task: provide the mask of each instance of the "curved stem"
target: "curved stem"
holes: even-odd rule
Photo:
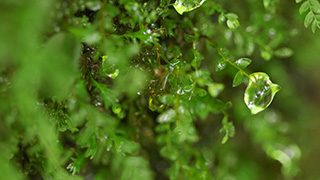
[[[255,80],[250,77],[244,70],[239,67],[233,62],[228,59],[222,52],[215,42],[210,38],[206,36],[202,36],[210,42],[212,43],[213,47],[217,50],[219,54],[223,59],[223,60],[227,62],[231,65],[237,69],[247,77],[248,77],[250,81],[251,81],[258,87],[259,87],[257,83],[256,84]]]

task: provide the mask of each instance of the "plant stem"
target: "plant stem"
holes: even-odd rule
[[[250,81],[251,81],[258,87],[259,87],[257,83],[256,83],[254,79],[253,79],[242,69],[233,62],[228,59],[222,52],[215,42],[210,38],[206,36],[202,36],[206,39],[210,42],[211,42],[213,46],[217,51],[219,54],[223,59],[223,60],[227,62],[231,65],[237,69],[243,74],[247,77],[248,77]]]

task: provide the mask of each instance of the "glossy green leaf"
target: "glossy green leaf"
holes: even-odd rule
[[[233,80],[233,87],[239,86],[242,82],[243,82],[245,74],[244,76],[243,72],[239,71],[235,76]]]
[[[236,19],[228,19],[227,22],[227,26],[231,29],[235,29],[240,26],[240,24],[238,20]]]
[[[268,107],[271,103],[276,93],[280,90],[280,86],[271,82],[268,75],[264,73],[260,72],[250,74],[250,80],[248,85],[245,91],[244,98],[244,100],[247,106],[251,111],[252,114],[256,114],[262,111]]]
[[[235,62],[236,65],[242,69],[246,68],[252,61],[251,59],[247,58],[241,58],[236,61]]]
[[[228,49],[224,48],[220,48],[220,50],[223,56],[221,57],[225,56],[224,57],[231,61],[233,61],[234,58],[231,54]]]
[[[314,16],[312,12],[309,12],[306,16],[304,22],[304,26],[307,27],[310,25],[313,20]]]
[[[201,6],[205,1],[206,0],[176,0],[173,6],[174,6],[175,10],[181,15],[185,12],[188,12],[193,10]]]
[[[223,59],[222,59],[218,60],[218,62],[216,64],[216,71],[221,71],[226,68],[227,64],[227,62]]]
[[[304,0],[296,0],[296,3],[299,3],[303,1]]]
[[[299,9],[299,13],[302,14],[308,10],[309,9],[309,5],[308,1],[304,1],[306,2],[302,3]]]

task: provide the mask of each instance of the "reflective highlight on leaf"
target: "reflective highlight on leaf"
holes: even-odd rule
[[[216,71],[221,71],[226,68],[227,64],[227,62],[225,60],[221,59],[219,60],[218,61],[216,65]]]
[[[236,65],[242,69],[243,69],[249,65],[252,61],[251,59],[247,58],[242,58],[238,59],[236,62],[235,60]]]
[[[252,114],[256,114],[262,111],[268,107],[271,103],[276,93],[280,90],[280,86],[271,82],[268,75],[264,73],[260,72],[258,72],[250,75],[250,80],[245,92],[244,96],[244,100],[247,106],[251,111]]]
[[[173,5],[177,12],[181,15],[185,12],[188,12],[193,10],[201,6],[205,1],[206,0],[175,0],[177,1]]]

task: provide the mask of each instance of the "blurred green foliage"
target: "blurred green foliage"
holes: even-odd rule
[[[31,1],[1,0],[0,5],[0,149],[0,179],[119,179],[123,180],[176,179],[260,180],[281,179],[320,179],[318,167],[320,145],[319,136],[319,93],[320,85],[318,69],[320,65],[318,60],[320,43],[318,34],[311,35],[303,26],[310,26],[314,34],[320,26],[319,20],[320,6],[318,0],[296,0],[297,4],[288,1],[270,0],[221,1],[187,0],[134,1],[130,0],[61,0]],[[305,17],[298,14],[308,13]],[[281,86],[282,90],[275,96]]]

